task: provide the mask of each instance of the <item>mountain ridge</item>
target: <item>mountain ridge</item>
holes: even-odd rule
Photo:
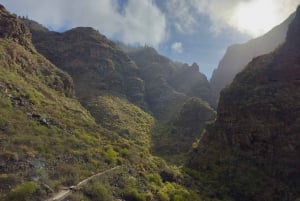
[[[299,144],[300,140],[299,129],[300,89],[299,85],[300,67],[300,45],[299,41],[300,27],[300,5],[295,16],[289,27],[285,43],[272,53],[260,56],[252,60],[243,71],[238,74],[230,85],[221,92],[220,100],[215,123],[208,126],[198,146],[190,156],[189,167],[199,172],[190,172],[202,182],[214,182],[216,190],[211,189],[219,199],[227,197],[236,200],[295,200],[300,197],[299,180],[300,175]]]
[[[295,17],[295,13],[289,16],[285,21],[278,25],[262,36],[252,39],[245,43],[232,45],[228,47],[225,54],[219,63],[218,67],[214,70],[210,81],[214,94],[218,97],[221,90],[227,85],[231,83],[234,78],[236,74],[243,70],[244,67],[254,58],[261,55],[269,53],[273,51],[280,45],[285,41],[286,34],[290,23],[293,19]]]

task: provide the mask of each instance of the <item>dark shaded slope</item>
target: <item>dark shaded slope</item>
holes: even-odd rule
[[[184,64],[174,62],[167,58],[157,53],[155,49],[148,47],[131,49],[129,56],[135,61],[139,68],[140,74],[145,83],[145,96],[150,110],[158,120],[156,128],[153,131],[153,149],[154,153],[159,155],[170,161],[174,162],[181,165],[185,156],[191,148],[194,141],[201,137],[200,136],[206,121],[214,118],[214,111],[209,104],[214,102],[209,83],[204,75],[199,72],[199,66],[195,63],[191,66]]]
[[[188,97],[197,97],[212,104],[213,101],[212,92],[209,84],[205,76],[199,72],[199,68],[197,64],[190,66],[186,64],[176,63],[165,57],[157,53],[155,49],[148,47],[138,48],[129,52],[129,56],[135,61],[139,68],[140,74],[145,83],[146,91],[145,89],[146,99],[150,109],[157,118],[162,119],[169,119],[181,106],[183,102],[187,100]]]
[[[30,27],[33,35],[33,43],[40,52],[56,65],[70,74],[74,81],[76,94],[82,102],[87,103],[98,96],[106,93],[110,93],[125,97],[132,102],[143,107],[145,106],[144,99],[144,85],[143,80],[140,79],[136,65],[130,59],[127,55],[117,48],[115,44],[102,35],[97,31],[91,28],[87,28],[81,27],[72,29],[63,33],[51,32],[45,28],[33,21],[24,19],[25,23]]]
[[[199,172],[192,172],[199,181],[211,187],[206,189],[210,196],[222,200],[228,197],[238,200],[270,200],[275,201],[294,200],[300,196],[300,157],[300,81],[300,7],[298,7],[295,19],[291,23],[287,35],[286,42],[272,54],[264,55],[254,59],[248,65],[245,70],[238,74],[231,85],[222,91],[218,111],[217,119],[215,123],[207,128],[208,132],[204,136],[198,147],[191,156],[189,167]]]
[[[193,143],[199,139],[205,127],[205,122],[215,117],[214,111],[207,103],[202,100],[198,98],[189,98],[182,106],[179,111],[171,120],[164,124],[160,124],[154,129],[153,134],[153,152],[160,155],[173,163],[181,165],[187,157],[186,155],[192,148]]]
[[[214,70],[212,77],[210,81],[213,90],[215,95],[219,96],[220,91],[227,85],[231,83],[235,76],[237,74],[242,71],[247,64],[255,57],[272,52],[281,44],[285,41],[286,34],[290,23],[294,19],[294,14],[289,17],[289,18],[279,25],[274,28],[263,36],[253,39],[243,44],[238,44],[230,46],[227,50],[224,56],[220,62],[218,68]]]

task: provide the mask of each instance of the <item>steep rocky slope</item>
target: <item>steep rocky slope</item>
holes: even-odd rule
[[[87,102],[91,99],[95,98],[106,93],[110,93],[125,97],[132,102],[141,106],[145,107],[144,98],[144,84],[138,74],[137,67],[130,59],[127,55],[117,48],[115,44],[102,35],[97,31],[91,28],[80,27],[72,29],[63,33],[51,32],[41,25],[31,20],[23,19],[26,24],[30,27],[33,37],[33,43],[38,50],[53,63],[70,74],[74,80],[76,96],[83,102]]]
[[[157,53],[157,51],[150,47],[142,47],[131,50],[128,54],[139,67],[141,78],[145,81],[146,100],[152,113],[160,119],[169,119],[181,106],[183,102],[187,100],[188,97],[197,97],[202,99],[207,102],[212,103],[213,101],[212,92],[209,83],[206,78],[205,75],[199,72],[199,66],[195,63],[191,66],[184,64],[174,62],[167,58]]]
[[[198,196],[195,192],[184,187],[183,176],[179,170],[170,167],[162,160],[150,154],[150,132],[154,124],[154,118],[124,98],[107,95],[99,97],[93,103],[91,100],[89,107],[102,108],[101,127],[84,107],[74,98],[74,91],[72,79],[66,73],[59,69],[37,52],[31,42],[31,34],[21,20],[10,14],[1,5],[0,10],[0,135],[0,200],[8,201],[35,200],[46,200],[53,191],[58,191],[60,187],[68,187],[94,174],[121,165],[118,171],[112,173],[85,186],[69,198],[69,200],[110,200],[119,199],[143,201],[148,200],[168,200],[172,199],[199,200]]]
[[[238,44],[230,46],[227,50],[224,56],[220,62],[218,68],[214,70],[212,77],[210,81],[213,90],[215,95],[219,96],[220,91],[227,85],[230,84],[236,75],[243,70],[246,65],[255,57],[265,54],[269,53],[276,49],[279,45],[283,43],[285,39],[288,27],[290,23],[294,17],[294,13],[286,20],[281,24],[277,26],[267,33],[260,37],[251,40],[243,44]]]
[[[122,95],[130,101],[152,112],[154,116],[160,119],[169,119],[176,110],[188,97],[195,96],[211,103],[213,102],[212,93],[208,82],[205,76],[199,72],[199,68],[196,63],[191,67],[178,63],[176,63],[165,57],[158,54],[155,49],[148,47],[135,49],[129,53],[129,57],[124,52],[120,50],[116,44],[106,38],[98,32],[90,28],[76,28],[63,33],[59,33],[51,32],[36,22],[24,19],[25,23],[29,25],[33,34],[33,42],[38,50],[56,65],[69,73],[74,80],[76,94],[85,105],[92,99],[104,94],[109,93]]]
[[[190,66],[189,65],[171,61],[171,60],[157,53],[156,50],[150,47],[143,47],[139,48],[132,48],[128,53],[138,66],[141,78],[145,81],[145,99],[148,104],[150,110],[158,120],[157,125],[153,131],[153,151],[168,160],[179,164],[183,162],[185,155],[191,148],[193,143],[200,137],[206,121],[214,118],[214,111],[209,104],[214,102],[211,89],[209,83],[204,74],[199,71],[199,66],[195,63]]]
[[[205,75],[199,72],[199,68],[196,63],[191,66],[184,64],[176,63],[165,57],[158,54],[155,49],[148,47],[135,48],[130,52],[128,56],[123,52],[112,42],[107,39],[99,33],[91,28],[76,28],[64,33],[57,33],[49,31],[41,25],[33,21],[22,19],[28,24],[32,31],[33,35],[33,41],[38,50],[42,52],[45,56],[58,66],[70,73],[74,80],[76,94],[81,102],[91,113],[95,117],[97,122],[105,126],[101,121],[105,115],[105,107],[102,106],[101,96],[109,95],[116,96],[126,99],[139,106],[151,113],[160,121],[168,122],[174,120],[173,116],[178,113],[185,102],[191,97],[196,97],[212,103],[213,101],[211,89]],[[202,101],[198,101],[203,104],[203,108],[207,108],[211,115],[207,115],[204,111],[200,124],[204,126],[204,122],[213,116],[213,110]],[[181,144],[185,146],[184,150],[191,146],[193,140],[200,136],[201,130],[199,132],[193,134],[189,141]],[[178,135],[171,135],[174,139],[168,138],[167,142],[175,141],[179,140]]]
[[[228,199],[239,200],[265,200],[282,201],[295,200],[300,197],[300,137],[299,133],[300,129],[300,38],[300,7],[298,7],[296,15],[289,27],[285,43],[273,53],[254,58],[243,71],[237,75],[232,84],[221,93],[216,123],[207,127],[207,131],[201,140],[199,146],[194,151],[188,165],[193,169],[190,173],[197,177],[199,182],[209,186],[206,190],[209,196],[224,200]]]

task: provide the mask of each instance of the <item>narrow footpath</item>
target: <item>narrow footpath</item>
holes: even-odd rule
[[[82,189],[81,188],[81,187],[89,182],[93,179],[98,178],[101,176],[113,171],[121,168],[121,166],[117,166],[113,168],[107,170],[93,175],[79,182],[77,185],[64,188],[62,188],[59,192],[54,194],[51,198],[50,198],[45,201],[62,201],[73,193],[74,191]]]

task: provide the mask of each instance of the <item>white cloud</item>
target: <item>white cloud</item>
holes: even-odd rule
[[[86,1],[80,0],[20,0],[0,0],[0,2],[9,10],[19,15],[27,16],[32,19],[37,21],[55,30],[60,30],[63,28],[70,28],[78,26],[89,26],[93,27],[109,37],[117,37],[127,43],[131,43],[146,44],[154,46],[158,46],[166,37],[166,21],[165,16],[155,4],[150,0],[129,0],[124,6],[122,14],[118,11],[119,7],[118,1],[112,0],[90,0]]]
[[[177,0],[169,0],[164,4],[166,9],[168,18],[173,26],[179,31],[185,33],[189,33],[197,28],[197,20],[200,15],[204,15],[209,17],[211,21],[211,32],[218,33],[228,26],[232,27],[244,33],[254,36],[260,35],[269,30],[274,26],[280,23],[288,17],[293,12],[294,12],[297,6],[300,2],[300,0],[221,0],[191,0],[187,1]],[[243,18],[245,22],[241,22],[241,19],[236,18]],[[254,26],[256,27],[249,27],[249,24]]]
[[[177,53],[182,53],[183,51],[183,47],[181,42],[174,42],[171,46],[172,51],[176,52]]]
[[[191,4],[186,1],[178,0],[171,0],[169,1],[165,1],[165,5],[167,10],[169,21],[173,23],[176,29],[181,32],[191,32],[193,31],[192,28],[195,24],[197,22],[194,15],[193,16],[192,12],[194,9],[194,8]]]
[[[166,36],[166,20],[164,14],[157,7],[152,4],[150,0],[129,0],[127,7],[125,9],[125,14],[123,23],[124,21],[123,30],[123,37],[124,41],[131,43],[135,42],[140,41],[147,44],[156,46],[164,40]]]

